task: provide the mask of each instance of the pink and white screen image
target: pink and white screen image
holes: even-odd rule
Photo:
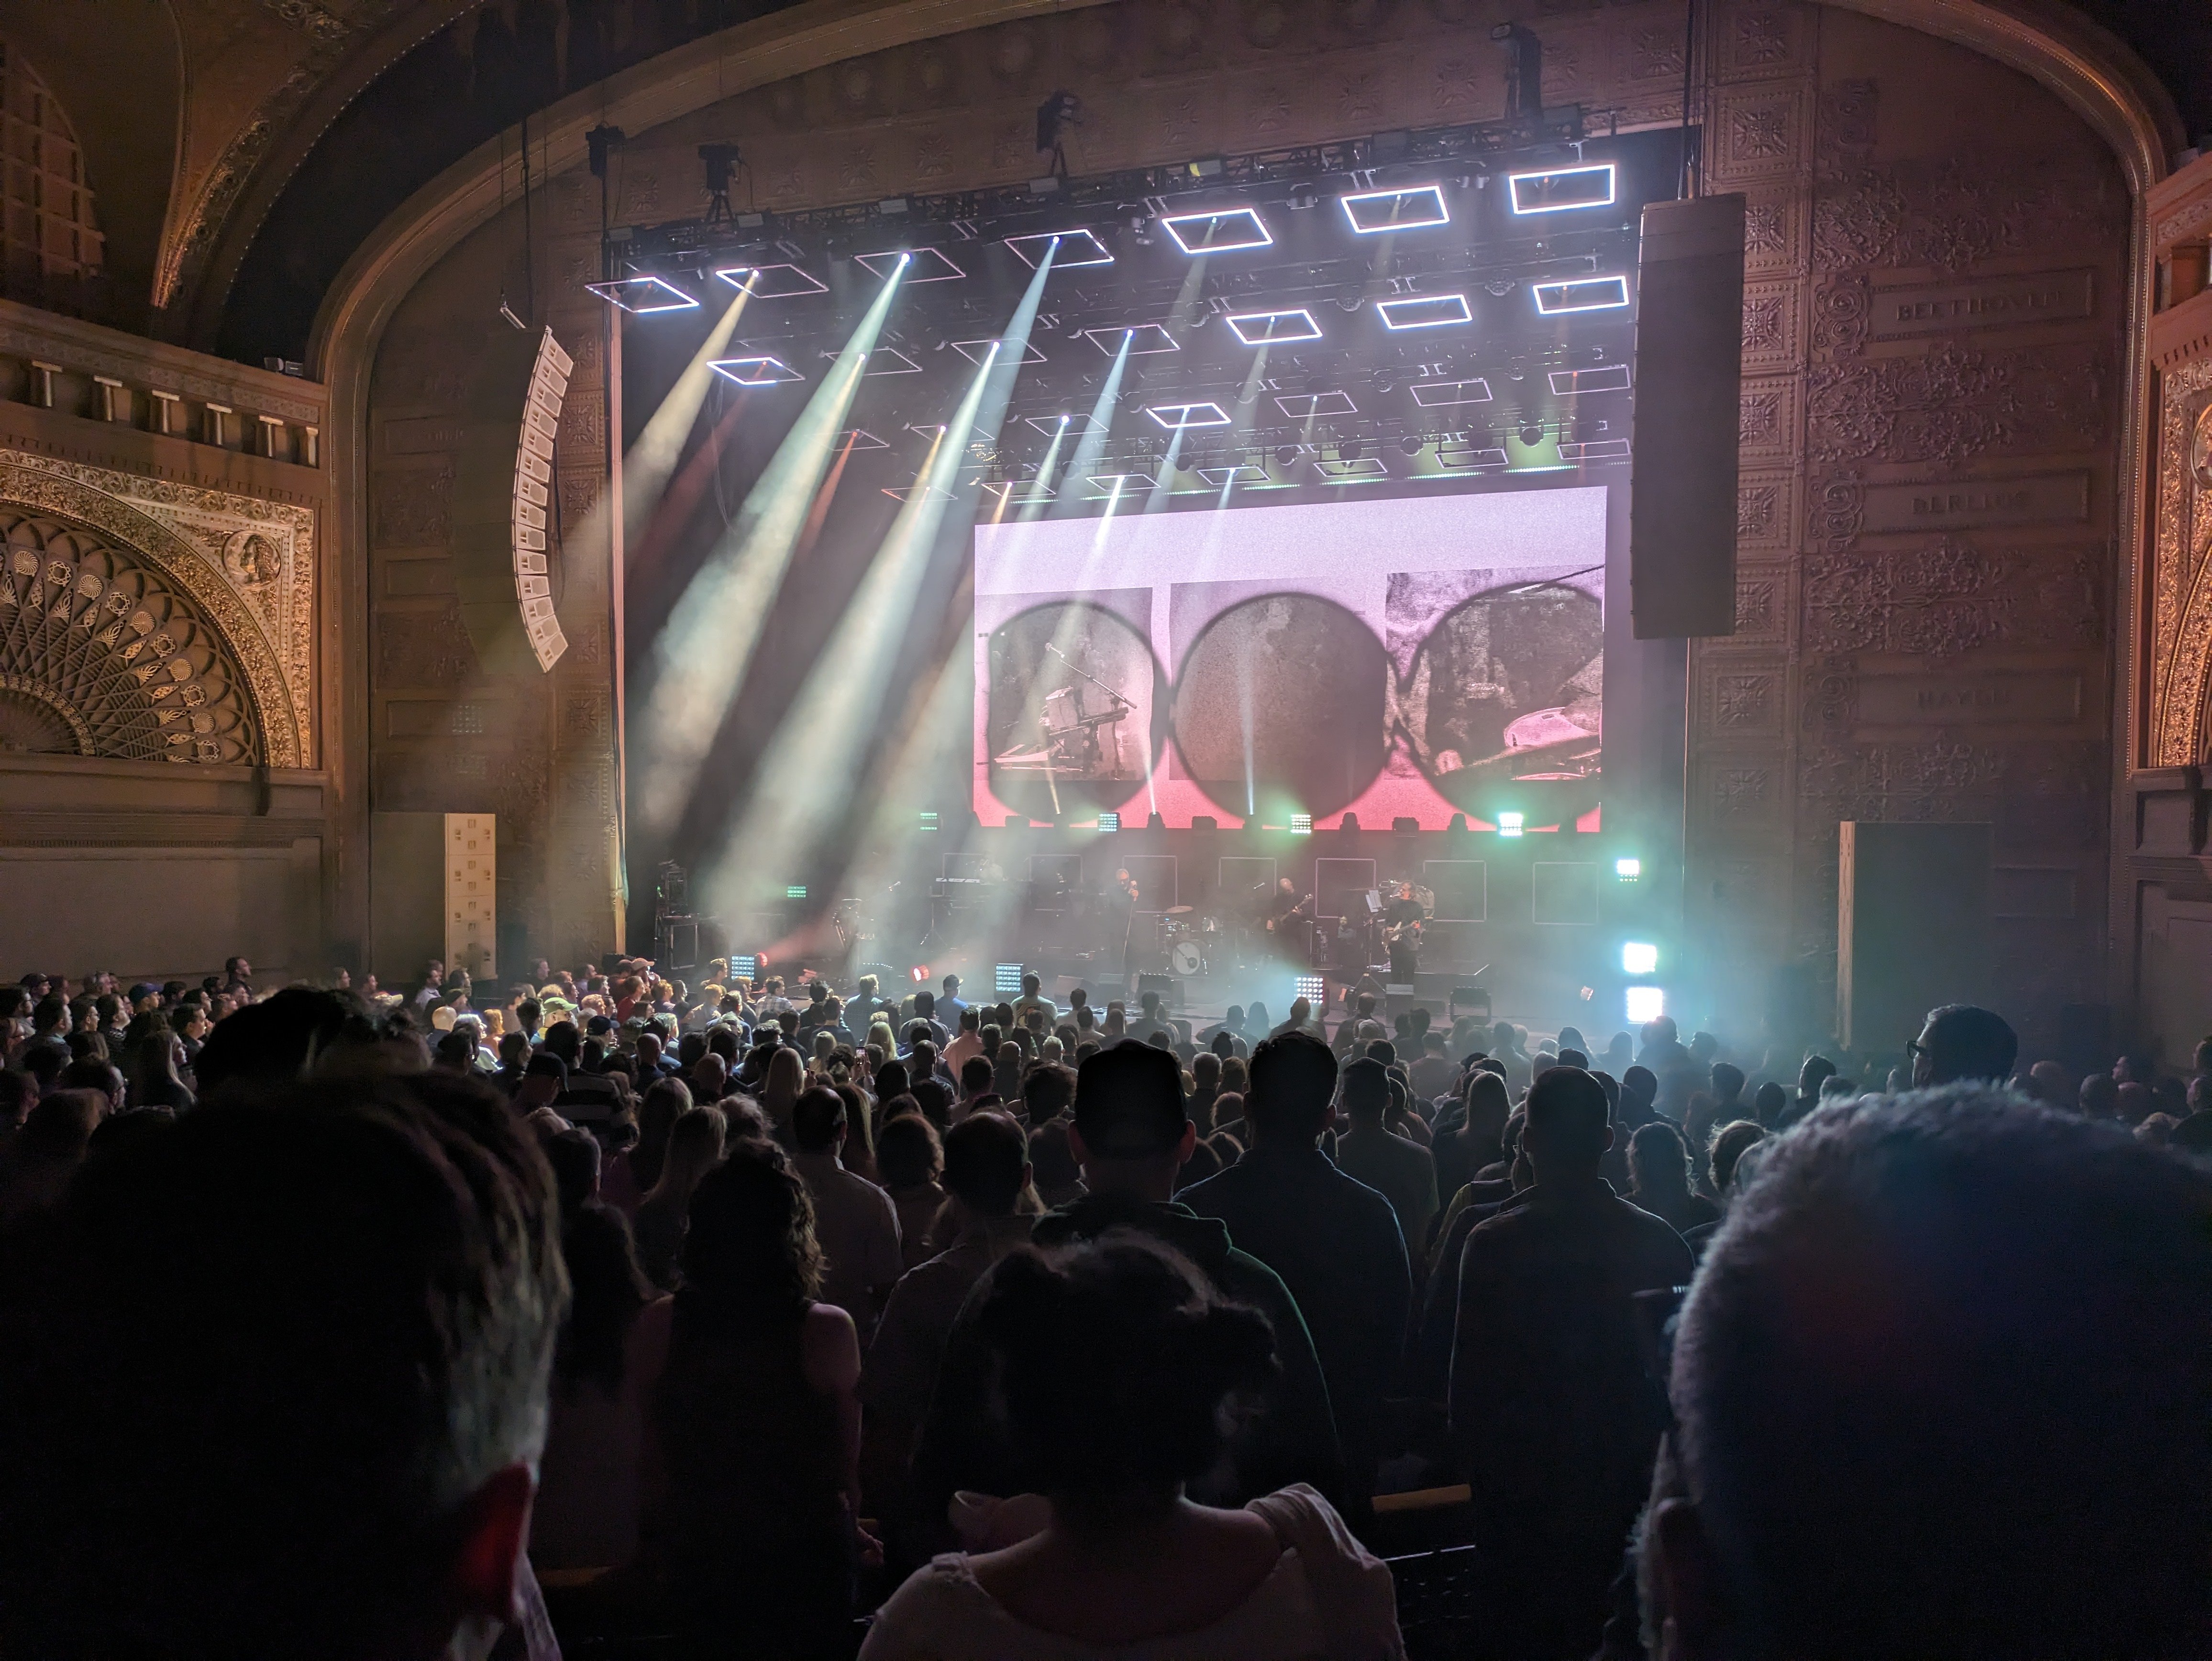
[[[1512,782],[1550,781],[1547,799],[1594,828],[1599,792],[1607,511],[1603,486],[1389,498],[988,525],[975,531],[974,809],[986,825],[1019,813],[1077,823],[1109,810],[1139,825],[1154,811],[1172,828],[1208,813],[1226,827],[1310,814],[1319,828],[1352,811],[1370,829],[1405,816],[1439,830],[1459,811],[1481,828],[1480,808]]]

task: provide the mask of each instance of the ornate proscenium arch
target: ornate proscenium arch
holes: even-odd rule
[[[90,527],[0,503],[0,750],[68,753],[114,759],[237,764],[265,761],[265,745],[235,654],[207,617],[148,559]]]

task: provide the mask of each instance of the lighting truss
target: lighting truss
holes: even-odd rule
[[[1115,474],[1087,477],[1086,482],[1103,496],[1112,496],[1117,494],[1125,494],[1134,486],[1149,490],[1158,482],[1153,475],[1140,473],[1119,473]]]
[[[1476,377],[1467,380],[1413,383],[1410,389],[1416,404],[1422,407],[1443,407],[1492,401],[1492,394],[1486,378]]]
[[[1550,315],[1626,307],[1630,303],[1626,277],[1614,275],[1534,283],[1530,286],[1538,313]]]
[[[805,378],[798,371],[773,356],[744,356],[711,362],[709,367],[718,374],[742,386],[763,387],[801,380]]]
[[[1580,370],[1555,370],[1548,373],[1548,381],[1553,395],[1564,396],[1626,390],[1631,386],[1631,368],[1626,362]]]
[[[862,378],[914,374],[921,372],[921,366],[916,360],[896,348],[879,345],[866,354]]]
[[[1227,315],[1224,320],[1241,343],[1249,346],[1321,339],[1323,334],[1310,311],[1303,307]]]
[[[1114,256],[1090,229],[1078,228],[1057,232],[1030,234],[1005,239],[1005,245],[1033,270],[1039,264],[1048,248],[1056,240],[1060,246],[1052,262],[1054,271],[1114,264]]]
[[[1398,332],[1464,325],[1473,321],[1471,310],[1464,294],[1409,296],[1377,301],[1376,308],[1387,331]]]
[[[1215,403],[1206,401],[1184,404],[1170,404],[1146,407],[1146,413],[1164,428],[1172,430],[1229,426],[1232,418]]]
[[[1321,458],[1315,460],[1313,465],[1324,482],[1334,484],[1354,484],[1379,480],[1389,477],[1388,466],[1377,457],[1363,456],[1353,459]]]
[[[1559,169],[1508,174],[1507,183],[1510,211],[1516,215],[1541,214],[1609,205],[1615,202],[1616,171],[1613,163],[1607,162]]]
[[[903,487],[884,487],[882,493],[902,502],[915,500],[931,501],[951,501],[951,492],[937,486],[916,484]]]
[[[1214,210],[1164,216],[1158,222],[1183,252],[1191,255],[1243,251],[1273,246],[1273,239],[1257,211],[1247,205]]]
[[[1395,190],[1377,191],[1344,196],[1339,199],[1353,233],[1366,234],[1437,227],[1449,223],[1449,216],[1438,186],[1431,185]]]
[[[699,308],[699,301],[658,276],[647,274],[585,285],[587,290],[623,311],[639,314]]]
[[[1089,329],[1082,332],[1103,352],[1111,356],[1120,352],[1124,336],[1129,338],[1129,355],[1133,356],[1179,351],[1182,348],[1163,326],[1148,323],[1130,327]]]
[[[828,286],[799,266],[789,264],[775,264],[760,266],[734,266],[715,270],[714,276],[757,299],[767,300],[799,297],[828,292]]]
[[[1015,505],[1053,500],[1056,493],[1039,478],[1028,480],[1005,480],[988,482],[980,486],[982,491],[994,499],[1002,499]]]
[[[1602,440],[1562,443],[1558,447],[1563,461],[1592,461],[1627,459],[1631,453],[1630,441],[1624,439]]]
[[[1348,394],[1340,390],[1322,392],[1279,396],[1273,400],[1285,416],[1295,420],[1318,417],[1357,414],[1356,406]]]
[[[857,452],[890,448],[887,440],[858,427],[840,431],[834,442],[833,448],[840,452]]]
[[[995,339],[986,338],[950,343],[952,349],[971,362],[981,363],[996,349],[1001,347],[1004,342]],[[1019,362],[1028,363],[1047,361],[1046,356],[1031,342],[1025,342],[1025,353]]]
[[[896,249],[855,256],[856,262],[878,278],[888,278],[897,271],[902,259],[912,262],[902,281],[908,286],[963,278],[969,274],[939,250],[931,246],[909,250]]]
[[[1231,466],[1197,468],[1198,476],[1208,484],[1218,488],[1224,486],[1257,488],[1273,484],[1271,477],[1263,467],[1249,464],[1238,464]]]

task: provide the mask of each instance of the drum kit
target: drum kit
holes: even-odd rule
[[[1206,973],[1211,969],[1211,949],[1219,928],[1218,918],[1194,916],[1195,909],[1188,904],[1170,907],[1159,918],[1160,943],[1170,973],[1186,979]]]

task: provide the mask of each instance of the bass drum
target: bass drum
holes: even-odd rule
[[[1179,977],[1194,977],[1200,971],[1204,961],[1199,946],[1194,940],[1183,940],[1176,943],[1169,954],[1169,963],[1171,972]]]

